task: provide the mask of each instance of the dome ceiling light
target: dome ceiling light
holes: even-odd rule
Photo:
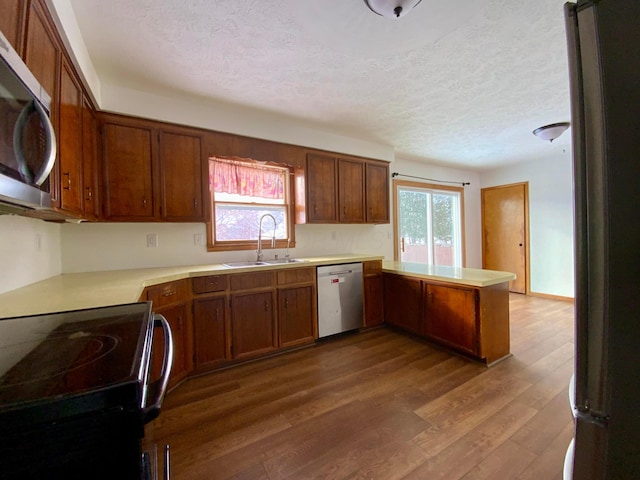
[[[367,6],[375,13],[381,16],[389,18],[400,18],[408,13],[423,0],[364,0]]]
[[[557,138],[569,128],[570,124],[569,122],[561,122],[540,127],[534,130],[532,133],[543,140],[547,140],[551,142]]]

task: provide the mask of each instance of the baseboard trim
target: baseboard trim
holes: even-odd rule
[[[530,291],[528,294],[530,296],[549,299],[554,300],[563,301],[567,302],[574,303],[575,300],[574,297],[571,297],[555,295]]]

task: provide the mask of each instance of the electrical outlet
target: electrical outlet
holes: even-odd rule
[[[158,235],[156,234],[147,234],[147,247],[153,248],[157,248],[158,246]]]
[[[194,246],[200,246],[204,245],[204,235],[200,233],[196,233],[198,234],[194,234]]]

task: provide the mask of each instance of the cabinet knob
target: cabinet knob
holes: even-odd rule
[[[91,187],[85,187],[87,191],[87,200],[92,200],[92,191]]]
[[[63,175],[67,177],[67,186],[63,187],[64,190],[71,190],[71,177],[70,172],[64,172]]]

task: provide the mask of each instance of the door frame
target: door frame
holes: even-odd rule
[[[481,202],[481,231],[482,253],[482,268],[485,268],[485,236],[484,191],[501,189],[510,187],[523,186],[524,190],[524,218],[525,264],[525,295],[530,295],[530,234],[529,195],[529,181],[517,182],[509,184],[498,185],[490,187],[481,188],[480,192]]]
[[[462,268],[466,267],[466,249],[464,191],[463,187],[448,186],[422,182],[399,180],[395,178],[392,182],[393,198],[393,226],[394,248],[394,261],[400,261],[399,254],[399,237],[398,233],[399,211],[399,202],[398,187],[414,187],[432,190],[451,191],[456,192],[460,194],[460,211],[461,261]]]

